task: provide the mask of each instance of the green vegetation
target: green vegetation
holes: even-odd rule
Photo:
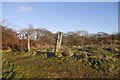
[[[57,57],[52,55],[50,58],[48,55],[52,49],[46,48],[46,51],[45,49],[41,49],[42,52],[35,53],[33,49],[29,52],[22,51],[16,52],[5,52],[5,51],[1,54],[3,54],[2,65],[3,63],[3,78],[120,78],[120,60],[119,55],[120,57],[119,50],[117,52],[113,52],[106,50],[104,50],[104,47],[101,47],[97,45],[98,46],[86,46],[67,48],[64,50],[60,52],[62,53],[63,51],[66,55],[70,53],[73,53],[73,56],[62,56],[61,58],[57,58]]]
[[[2,61],[3,78],[12,78],[10,79],[17,78],[120,78],[120,44],[119,40],[120,34],[118,33],[113,34],[109,34],[105,32],[99,32],[95,34],[89,34],[88,32],[84,31],[78,31],[76,32],[70,31],[66,33],[62,33],[63,35],[61,39],[55,35],[57,34],[52,32],[51,32],[46,29],[40,29],[42,28],[35,29],[33,25],[29,25],[29,29],[24,29],[18,32],[17,32],[10,28],[0,25],[0,27],[2,30],[2,36],[1,34],[2,40],[2,46],[0,46],[1,51],[0,52],[2,52],[2,58],[1,63]],[[55,48],[55,44],[57,45],[58,51],[56,50],[58,52],[53,53]],[[60,44],[62,45],[60,48]],[[58,40],[56,39],[59,38]],[[55,43],[58,42],[60,43]]]

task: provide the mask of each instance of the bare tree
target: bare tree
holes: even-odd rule
[[[34,32],[35,31],[33,27],[34,26],[29,24],[29,28],[27,30],[26,28],[27,34],[27,44],[28,50],[29,52],[31,48],[30,47],[30,37]]]
[[[27,37],[26,36],[27,34],[26,29],[21,29],[23,30],[19,31],[18,35],[19,39],[26,39]]]
[[[33,25],[29,24],[28,27],[28,29],[24,29],[19,32],[19,38],[22,39],[27,39],[27,48],[29,52],[31,50],[30,46],[30,42],[31,36],[35,31],[35,28],[34,30]]]
[[[49,44],[53,44],[54,42],[53,43],[54,39],[54,34],[51,32],[45,29],[36,29],[36,39],[42,42],[43,43]]]
[[[83,30],[76,32],[80,34],[80,36],[88,36],[89,33],[86,31]]]

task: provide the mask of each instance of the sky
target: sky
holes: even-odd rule
[[[118,3],[116,2],[3,2],[2,5],[2,18],[7,20],[9,22],[3,23],[6,25],[11,24],[16,26],[11,27],[16,30],[20,30],[28,27],[28,24],[32,24],[35,28],[45,28],[50,31],[56,33],[54,32],[60,31],[65,32],[65,33],[69,31],[79,31],[84,30],[90,33],[105,32],[109,33],[118,32]]]

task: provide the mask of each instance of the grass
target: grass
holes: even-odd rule
[[[3,78],[120,78],[120,59],[115,57],[117,56],[115,55],[117,54],[106,51],[103,53],[93,48],[87,48],[85,49],[89,52],[80,51],[82,50],[82,48],[78,49],[74,48],[76,49],[72,49],[72,53],[73,51],[75,55],[71,57],[63,57],[60,59],[54,56],[50,58],[47,58],[46,54],[36,55],[30,55],[30,53],[22,52],[17,52],[20,54],[13,54],[10,52],[4,52],[2,53],[3,57],[2,61],[3,65]],[[94,52],[93,51],[93,49],[95,53],[92,54],[94,55],[88,56],[88,53]],[[48,48],[47,50],[49,50]],[[100,53],[97,53],[98,52]]]

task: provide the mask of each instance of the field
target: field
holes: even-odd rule
[[[92,78],[99,79],[97,78],[104,79],[116,79],[120,80],[120,31],[118,28],[118,13],[120,9],[120,2],[116,1],[112,2],[102,2],[100,1],[96,2],[88,1],[90,2],[84,1],[86,2],[68,0],[64,1],[57,1],[53,2],[49,1],[32,1],[32,2],[28,0],[25,2],[18,0],[13,1],[9,3],[8,1],[1,2],[1,6],[2,8],[0,12],[4,14],[0,21],[0,60],[2,64],[0,67],[0,75],[0,79],[16,80],[21,79],[21,80],[32,79],[30,80],[37,79],[48,79],[52,80],[53,78],[64,79],[68,78],[68,79],[83,79]]]
[[[64,56],[60,58],[57,57],[53,55],[49,56],[49,54],[52,54],[53,49],[51,48],[46,49],[48,48],[39,49],[39,51],[35,53],[35,51],[33,50],[29,52],[25,52],[24,50],[12,52],[7,51],[3,51],[2,55],[3,55],[2,61],[3,67],[3,78],[120,78],[120,50],[118,46],[119,45],[115,45],[117,48],[117,50],[112,50],[110,46],[111,45],[100,45],[102,46],[96,45],[88,45],[88,46],[70,47],[69,48],[74,55],[70,57]],[[106,47],[109,46],[109,48]]]

